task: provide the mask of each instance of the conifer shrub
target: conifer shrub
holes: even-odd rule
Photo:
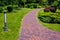
[[[13,7],[12,6],[8,6],[7,8],[8,12],[12,12],[13,11]]]

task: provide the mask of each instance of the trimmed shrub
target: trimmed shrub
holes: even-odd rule
[[[39,18],[42,22],[49,23],[51,22],[52,18],[49,16],[43,16]]]
[[[0,13],[2,13],[3,12],[3,8],[1,6],[0,8]]]
[[[7,8],[8,12],[12,12],[13,11],[13,7],[9,6]]]
[[[49,6],[50,7],[46,7],[44,10],[44,12],[49,12],[51,7]]]
[[[56,7],[50,6],[46,8],[45,7],[44,12],[51,12],[55,13],[57,9]]]
[[[47,7],[46,9],[45,7],[44,12],[49,12],[50,11]]]

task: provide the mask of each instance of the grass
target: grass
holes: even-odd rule
[[[45,23],[39,20],[42,25],[51,30],[55,31],[60,32],[60,24],[56,24],[52,23],[53,24],[49,23]],[[55,14],[51,16],[53,16],[57,17],[57,15],[60,19],[60,10],[56,10],[58,11],[55,13],[49,12],[45,12],[44,14],[43,10],[39,10],[41,11],[39,12],[38,17],[42,17],[40,16],[45,15]]]
[[[16,10],[16,11],[11,13],[7,13],[7,22],[8,32],[4,32],[3,30],[4,24],[4,14],[2,13],[0,13],[0,40],[17,40],[19,35],[19,33],[21,26],[20,28],[22,19],[23,18],[25,14],[31,10],[31,9],[24,8],[20,10]]]

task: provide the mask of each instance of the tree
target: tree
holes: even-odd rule
[[[0,6],[4,6],[4,5],[3,1],[5,0],[0,0]]]
[[[27,3],[35,3],[37,1],[35,0],[27,0]]]
[[[36,0],[39,5],[42,5],[43,3],[43,1],[41,0]]]
[[[24,2],[23,8],[25,6],[26,0],[22,0],[23,4]]]
[[[18,6],[20,7],[24,7],[26,2],[26,0],[18,0]]]
[[[56,0],[48,0],[48,5],[50,5]]]
[[[52,6],[58,7],[56,6],[58,6],[58,2],[56,1],[55,0],[52,4]]]

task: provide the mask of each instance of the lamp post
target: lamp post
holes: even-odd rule
[[[4,14],[4,31],[7,32],[8,31],[7,26],[6,16],[6,12],[7,12],[5,9]]]

